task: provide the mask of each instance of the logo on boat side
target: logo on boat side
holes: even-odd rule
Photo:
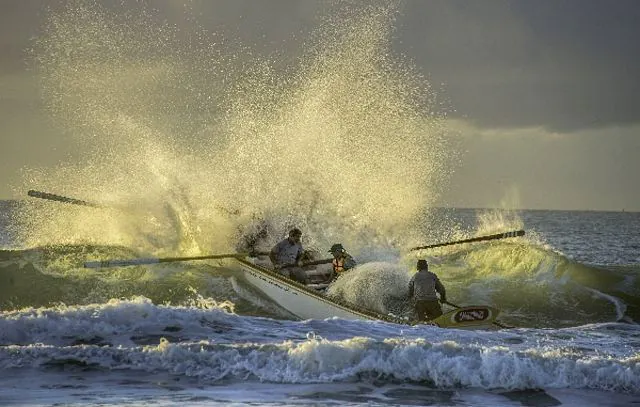
[[[290,292],[291,293],[295,295],[299,294],[294,291],[290,291],[289,287],[283,286],[274,282],[274,281],[270,280],[259,274],[254,272],[251,270],[247,270],[252,276],[257,278],[274,286],[284,291]]]
[[[457,322],[482,321],[487,319],[490,315],[489,309],[485,308],[467,308],[457,312],[454,316],[453,319]]]

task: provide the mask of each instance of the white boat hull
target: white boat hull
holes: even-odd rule
[[[358,319],[371,320],[388,319],[381,315],[360,310],[338,303],[329,299],[322,294],[307,288],[296,282],[264,268],[241,259],[236,259],[243,274],[244,279],[251,285],[260,291],[267,297],[284,309],[301,319],[324,319],[330,317],[336,317],[353,320]]]
[[[351,320],[379,320],[408,325],[408,321],[361,308],[353,304],[346,303],[327,297],[322,293],[296,282],[273,271],[244,259],[237,258],[233,260],[238,266],[245,281],[273,302],[293,315],[303,320],[310,319],[324,319],[334,317]],[[500,310],[485,306],[455,308],[427,324],[436,326],[460,329],[494,329],[502,325],[494,321]]]

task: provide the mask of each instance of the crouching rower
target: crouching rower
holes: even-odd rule
[[[341,275],[345,272],[355,267],[357,264],[353,257],[348,253],[340,243],[335,243],[337,244],[332,245],[329,251],[333,256],[334,258],[332,262],[332,273],[329,279],[330,283],[334,281]]]

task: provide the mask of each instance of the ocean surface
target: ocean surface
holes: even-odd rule
[[[448,289],[450,301],[459,304],[487,304],[501,309],[500,321],[516,328],[491,331],[470,331],[335,319],[296,321],[262,298],[250,295],[234,277],[234,267],[223,262],[203,261],[91,270],[81,268],[84,260],[143,257],[132,248],[71,244],[24,247],[9,230],[13,213],[26,203],[4,200],[1,204],[0,299],[0,406],[80,405],[121,406],[219,405],[286,406],[292,405],[353,406],[390,405],[405,406],[626,406],[640,403],[640,232],[640,213],[610,212],[521,211],[508,214],[521,220],[524,237],[449,246],[436,253],[423,253]],[[416,255],[399,247],[395,260],[386,247],[382,261],[371,247],[355,254],[359,262],[351,278],[374,276],[362,289],[400,296]],[[486,217],[499,218],[501,211],[439,209],[439,215],[455,222],[473,238]],[[368,307],[367,295],[353,295]],[[63,203],[44,202],[48,205],[71,206]]]

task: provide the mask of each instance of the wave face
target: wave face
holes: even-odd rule
[[[446,287],[450,301],[464,305],[482,304],[494,306],[502,311],[501,321],[521,327],[571,327],[598,321],[640,321],[637,305],[640,301],[639,267],[594,267],[575,262],[556,252],[523,239],[517,241],[470,245],[441,254],[431,262],[431,270],[438,274]],[[141,294],[155,303],[188,306],[207,299],[216,302],[232,301],[244,312],[278,318],[283,316],[272,308],[254,305],[236,294],[234,272],[223,262],[164,263],[155,265],[104,269],[85,269],[81,267],[86,259],[131,258],[140,257],[138,253],[121,246],[53,246],[24,250],[0,251],[0,309],[16,310],[26,307],[48,307],[56,304],[81,305],[106,302],[113,298],[127,298]],[[411,258],[399,258],[393,261],[361,258],[362,263],[330,287],[329,294],[363,307],[381,312],[410,317],[412,310],[406,299],[407,286],[413,264]],[[34,291],[34,285],[42,288]]]
[[[85,372],[108,370],[131,371],[147,374],[162,372],[211,384],[238,381],[264,381],[274,383],[326,383],[375,380],[379,383],[408,382],[439,389],[467,387],[484,389],[563,388],[595,389],[640,394],[640,358],[627,349],[636,345],[640,334],[639,326],[624,324],[600,324],[565,330],[516,330],[491,333],[448,330],[425,326],[403,327],[392,324],[330,319],[323,321],[280,321],[232,314],[224,305],[213,304],[208,308],[158,306],[143,297],[126,301],[113,300],[106,304],[4,312],[0,321],[0,369],[36,368],[44,370],[78,368]],[[615,336],[617,346],[610,345]],[[326,339],[315,332],[322,332]]]

